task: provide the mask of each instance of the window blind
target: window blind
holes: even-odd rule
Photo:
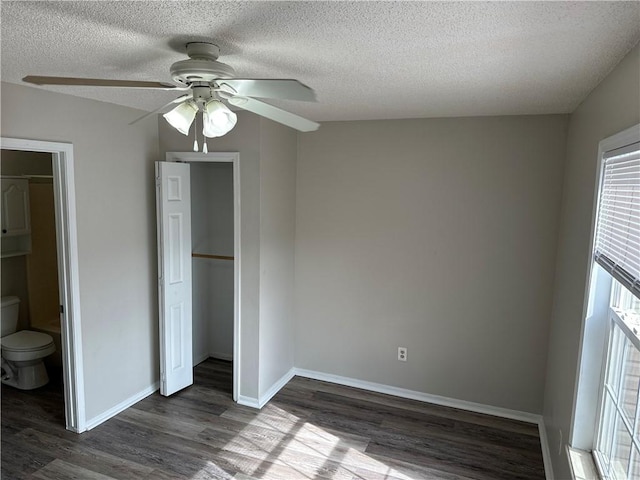
[[[598,211],[595,246],[595,260],[615,278],[633,292],[640,299],[640,141],[631,145],[605,153]]]

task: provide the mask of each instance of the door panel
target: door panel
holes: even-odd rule
[[[192,294],[191,271],[191,216],[190,193],[190,170],[188,164],[167,162],[156,162],[156,179],[159,263],[158,267],[159,281],[160,343],[161,377],[160,390],[162,395],[168,396],[193,383],[192,347]]]

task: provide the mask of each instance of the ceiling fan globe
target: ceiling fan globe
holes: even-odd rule
[[[179,104],[178,106],[163,115],[167,122],[177,130],[184,135],[188,135],[190,127],[198,111],[198,108],[194,101],[189,100]]]
[[[219,100],[213,99],[205,105],[203,116],[203,133],[206,137],[213,138],[223,136],[234,128],[237,122],[237,115]]]

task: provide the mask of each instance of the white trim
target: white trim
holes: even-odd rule
[[[546,480],[554,480],[554,477],[552,461],[545,424],[542,416],[541,415],[538,423],[539,435],[543,459]]]
[[[294,368],[295,375],[303,377],[357,388],[361,389],[424,402],[479,413],[532,423],[539,424],[541,420],[541,415],[498,407],[440,396],[372,382],[315,371],[297,368]]]
[[[211,352],[208,356],[211,358],[227,361],[233,361],[233,354],[224,353],[218,352]]]
[[[238,152],[211,152],[207,153],[189,152],[167,152],[165,158],[167,162],[229,162],[233,164],[234,219],[234,333],[233,368],[233,399],[238,403],[245,404],[240,401],[239,387],[241,383],[241,337],[242,325],[241,304],[240,300],[241,295],[241,195],[240,156]]]
[[[574,445],[583,439],[575,439],[575,426],[578,419],[576,418],[581,368],[582,369],[585,328],[585,322],[589,312],[590,287],[592,276],[596,221],[597,216],[602,178],[603,157],[606,152],[640,141],[640,124],[636,124],[618,133],[604,139],[599,142],[598,146],[597,167],[595,180],[588,253],[586,275],[583,298],[582,320],[580,325],[579,348],[576,364],[576,372],[574,384],[568,444]]]
[[[205,361],[210,358],[217,359],[225,361],[233,361],[233,354],[221,353],[212,352],[210,353],[205,353],[199,356],[200,357],[195,357],[193,361],[193,365],[195,366]]]
[[[295,376],[303,377],[371,391],[448,407],[530,423],[537,424],[543,459],[546,480],[554,480],[552,463],[546,430],[542,415],[483,404],[450,398],[372,382],[315,371],[298,368],[293,368],[293,372]]]
[[[240,395],[236,401],[238,404],[249,407],[257,409],[261,409],[259,400],[253,397],[249,397],[241,395]]]
[[[285,386],[296,374],[296,368],[292,368],[278,380],[262,395],[257,399],[253,397],[240,396],[237,401],[239,404],[257,409],[261,409]]]
[[[573,448],[566,444],[565,450],[568,460],[572,480],[592,480],[601,478],[601,476],[591,453],[583,450]]]
[[[286,373],[269,388],[264,394],[260,396],[259,401],[259,407],[260,409],[270,401],[295,375],[296,368],[292,368]]]
[[[77,433],[86,431],[86,420],[80,306],[79,281],[79,269],[76,220],[73,145],[69,143],[52,142],[35,140],[0,137],[1,148],[9,150],[45,152],[52,154],[53,176],[59,283],[60,287],[60,303],[63,307],[61,335],[64,387],[66,428]]]
[[[91,419],[87,420],[85,429],[90,430],[110,419],[130,407],[159,390],[159,382],[157,381],[151,386],[146,388],[121,402],[115,406]]]
[[[193,365],[194,367],[207,360],[210,356],[210,355],[205,353],[205,354],[202,355],[193,359]]]

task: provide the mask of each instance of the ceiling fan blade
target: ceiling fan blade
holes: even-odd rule
[[[298,81],[293,79],[243,79],[233,78],[218,81],[219,85],[226,84],[232,87],[238,95],[252,97],[281,99],[303,101],[317,101],[314,90]]]
[[[190,94],[185,94],[180,96],[164,105],[152,111],[145,114],[129,123],[129,125],[132,125],[156,113],[157,113],[174,104],[180,103],[189,99],[193,97],[192,93],[188,93]]]
[[[321,126],[317,123],[294,114],[257,100],[245,97],[232,97],[227,100],[230,104],[285,125],[303,132],[308,132],[317,130]]]
[[[100,79],[68,77],[37,76],[27,76],[23,78],[24,82],[40,85],[58,85],[81,86],[117,87],[172,90],[176,89],[183,90],[188,89],[188,87],[181,87],[168,83],[163,82],[147,81]]]

